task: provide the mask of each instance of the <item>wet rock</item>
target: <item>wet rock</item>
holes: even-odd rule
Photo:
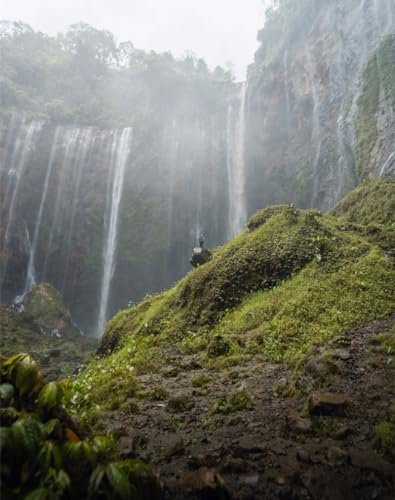
[[[301,417],[297,412],[293,411],[288,414],[287,419],[287,425],[289,429],[293,432],[300,433],[308,433],[312,428],[312,423],[309,418]]]
[[[251,436],[245,436],[239,439],[235,447],[235,455],[239,457],[244,456],[249,454],[260,453],[264,452],[264,448],[258,443],[256,439]]]
[[[238,458],[231,456],[226,456],[221,466],[221,471],[225,473],[242,473],[247,471],[249,466],[248,462],[240,458]]]
[[[169,459],[175,456],[182,456],[185,452],[185,445],[184,441],[182,437],[181,437],[174,439],[169,445],[165,452],[165,458]]]
[[[345,408],[347,404],[346,398],[342,395],[336,393],[324,392],[314,392],[310,397],[308,403],[309,410],[310,414],[315,415],[340,415],[344,414]]]
[[[192,257],[191,255],[190,261],[191,265],[195,268],[200,266],[206,263],[211,260],[212,256],[211,252],[207,249],[206,249],[199,247],[194,247],[192,253]]]
[[[229,493],[221,476],[213,469],[202,468],[186,474],[183,479],[176,482],[169,483],[169,485],[173,491],[177,491],[186,496],[191,494],[192,498],[208,500],[222,500],[231,498]]]
[[[340,348],[332,351],[330,351],[330,354],[333,358],[342,360],[343,361],[347,361],[351,356],[350,351],[346,349],[342,349]]]
[[[306,364],[305,368],[305,372],[316,378],[322,379],[326,379],[329,374],[335,374],[341,372],[341,366],[337,363],[335,358],[329,353],[328,353],[315,357],[309,360]]]
[[[346,463],[349,457],[348,453],[340,448],[333,446],[328,449],[327,454],[328,462],[332,465],[342,465]]]
[[[387,462],[375,453],[371,451],[359,450],[355,449],[350,452],[351,461],[352,465],[361,469],[371,470],[382,476],[387,477],[393,476],[395,479],[395,467]]]
[[[241,483],[251,487],[255,487],[258,483],[259,481],[259,474],[257,473],[251,473],[249,474],[244,474],[239,476],[239,479]]]

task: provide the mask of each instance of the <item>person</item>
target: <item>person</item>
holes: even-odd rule
[[[204,237],[203,233],[200,233],[199,240],[199,244],[200,248],[203,248],[205,240]]]

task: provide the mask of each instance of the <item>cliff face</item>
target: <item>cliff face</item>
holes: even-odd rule
[[[380,176],[391,171],[391,156],[395,149],[394,91],[395,87],[395,4],[390,0],[333,1],[303,0],[299,2],[282,1],[277,11],[270,13],[265,27],[259,35],[261,46],[249,71],[249,102],[247,122],[247,150],[249,206],[250,212],[264,205],[292,200],[299,205],[328,209],[362,179]]]

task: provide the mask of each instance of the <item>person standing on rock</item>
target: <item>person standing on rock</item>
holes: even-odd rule
[[[200,233],[199,240],[199,244],[200,248],[203,248],[205,241],[205,239],[203,233]]]

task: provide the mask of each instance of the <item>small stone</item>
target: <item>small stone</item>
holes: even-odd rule
[[[310,455],[307,450],[303,449],[301,449],[297,451],[297,459],[302,462],[307,463],[311,462],[310,461]]]
[[[346,452],[340,448],[333,446],[328,449],[327,454],[328,462],[332,465],[342,465],[347,462],[348,456],[347,452]]]
[[[350,351],[346,349],[342,349],[340,348],[332,351],[329,353],[331,354],[333,358],[342,360],[343,361],[347,361],[351,356]]]
[[[339,415],[343,414],[346,406],[347,402],[346,398],[342,395],[336,393],[324,392],[314,392],[310,397],[308,403],[309,410],[310,414],[315,415]]]
[[[175,456],[182,456],[185,452],[185,444],[183,439],[181,438],[177,438],[171,443],[170,444],[165,452],[165,456],[168,460],[169,459]]]
[[[253,437],[245,436],[238,440],[238,444],[236,446],[236,452],[237,456],[242,456],[247,455],[251,453],[261,453],[263,450],[262,445],[261,447]]]
[[[301,417],[297,412],[290,412],[287,418],[287,424],[289,429],[294,432],[306,433],[310,431],[312,427],[312,423],[310,419],[308,418]]]
[[[240,475],[239,478],[241,483],[251,487],[256,486],[259,480],[259,474],[257,473],[251,473],[253,474]]]
[[[247,471],[248,469],[248,462],[245,461],[240,458],[236,458],[231,456],[227,456],[224,460],[221,466],[221,471],[225,473],[242,473]]]

